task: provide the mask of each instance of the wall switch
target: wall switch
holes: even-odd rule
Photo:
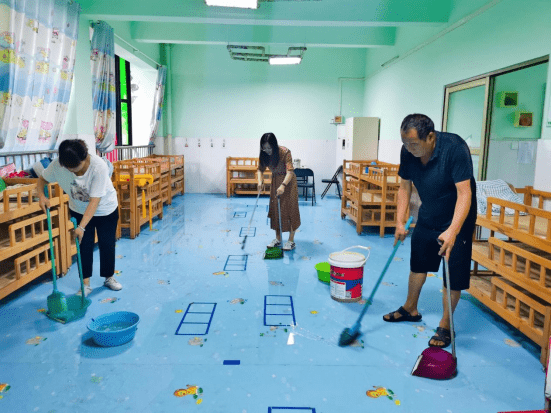
[[[518,141],[514,141],[512,142],[511,143],[511,150],[518,150],[519,148],[519,143]]]

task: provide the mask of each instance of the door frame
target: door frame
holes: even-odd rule
[[[489,149],[494,89],[495,79],[497,76],[545,63],[549,63],[549,55],[545,55],[534,59],[512,65],[504,68],[479,75],[460,81],[449,84],[444,86],[444,101],[442,119],[442,131],[446,133],[447,121],[447,116],[449,101],[449,95],[454,92],[479,86],[486,85],[483,121],[483,129],[481,137],[481,147],[478,153],[480,155],[479,164],[479,170],[477,173],[477,180],[485,180],[486,178]],[[476,150],[470,152],[475,155]]]
[[[489,145],[489,121],[491,118],[491,112],[487,109],[491,108],[490,99],[494,94],[489,91],[494,88],[491,84],[489,76],[481,79],[474,80],[445,88],[444,111],[443,116],[442,131],[447,132],[449,100],[451,94],[455,92],[461,91],[477,87],[484,86],[485,90],[482,125],[480,144],[480,148],[470,148],[471,155],[480,155],[478,169],[476,173],[477,180],[481,180],[485,179],[486,167]]]

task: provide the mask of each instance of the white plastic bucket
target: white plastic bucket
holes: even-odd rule
[[[362,253],[347,251],[356,248],[361,248],[369,251],[369,248],[362,246],[353,246],[339,252],[330,253],[328,262],[331,266],[330,277],[330,287],[331,297],[337,301],[346,302],[351,302],[358,301],[362,298],[363,268],[369,256],[369,252],[367,259]]]

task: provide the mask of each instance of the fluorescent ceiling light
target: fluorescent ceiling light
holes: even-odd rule
[[[288,57],[282,56],[284,57],[270,57],[269,60],[269,64],[274,65],[283,65],[300,64],[302,59],[301,57]]]
[[[258,0],[205,0],[206,4],[209,6],[232,7],[241,8],[258,9]]]

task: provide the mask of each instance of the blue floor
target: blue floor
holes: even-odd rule
[[[358,235],[350,221],[340,219],[340,199],[330,195],[312,207],[309,202],[300,201],[302,225],[296,235],[297,249],[280,260],[263,260],[262,255],[274,235],[267,223],[267,198],[260,199],[244,251],[240,245],[253,211],[255,197],[188,194],[175,198],[171,207],[166,205],[163,220],[154,221],[154,232],[145,225],[137,239],[121,238],[117,243],[117,277],[124,287],[119,293],[103,288],[98,274],[100,253],[95,252],[92,303],[84,319],[63,325],[46,318],[42,313],[53,284],[44,276],[3,301],[0,307],[0,384],[8,384],[0,393],[0,412],[451,412],[489,412],[542,409],[544,374],[539,359],[539,349],[464,292],[455,316],[459,375],[450,381],[438,381],[410,376],[410,371],[441,318],[441,273],[428,278],[420,299],[421,323],[383,323],[382,315],[401,306],[406,297],[410,246],[409,239],[400,247],[362,324],[363,335],[357,346],[341,348],[336,345],[341,331],[354,323],[363,305],[356,303],[341,303],[331,299],[329,286],[318,281],[314,265],[327,259],[329,254],[357,244],[372,248],[364,272],[364,297],[368,296],[392,250],[393,235],[380,238],[375,228]],[[118,310],[135,311],[141,318],[135,338],[123,346],[108,348],[95,347],[85,326],[91,317]],[[59,283],[59,290],[72,295],[80,288],[75,264]]]

